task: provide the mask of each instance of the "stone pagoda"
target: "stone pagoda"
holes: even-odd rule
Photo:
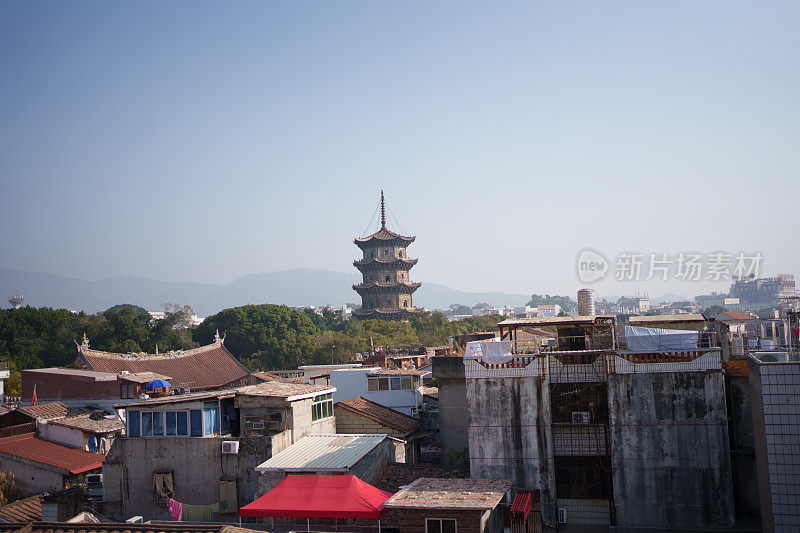
[[[407,255],[407,247],[415,240],[415,236],[403,236],[388,230],[386,226],[386,211],[383,191],[381,191],[380,209],[381,215],[381,226],[380,230],[364,238],[355,238],[354,243],[363,251],[363,257],[352,264],[363,274],[363,282],[352,286],[362,299],[362,308],[354,313],[355,317],[365,319],[408,320],[413,314],[421,312],[413,306],[412,295],[422,284],[412,282],[410,278],[410,269],[417,263],[417,259],[410,259]]]

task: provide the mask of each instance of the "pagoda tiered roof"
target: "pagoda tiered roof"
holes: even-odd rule
[[[400,258],[393,257],[384,259],[374,258],[355,260],[352,264],[360,270],[370,268],[393,268],[399,270],[405,270],[410,268],[417,264],[418,259]]]
[[[356,317],[363,319],[401,320],[406,320],[422,312],[422,309],[416,308],[401,308],[399,309],[373,309],[363,310],[365,309],[354,310],[353,313]]]
[[[404,236],[389,230],[384,225],[376,232],[366,237],[354,239],[354,243],[358,246],[363,249],[387,244],[393,241],[398,241],[407,245],[411,243],[415,240],[416,236]]]
[[[409,293],[416,291],[422,284],[418,282],[381,282],[374,281],[370,282],[364,282],[353,285],[353,289],[360,294],[364,293],[373,292]]]

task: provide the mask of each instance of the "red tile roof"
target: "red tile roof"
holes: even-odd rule
[[[105,456],[41,439],[31,433],[24,435],[16,436],[0,439],[0,454],[25,459],[39,463],[67,473],[75,474],[101,468]]]
[[[249,372],[219,341],[213,344],[198,348],[161,354],[143,354],[137,355],[110,353],[92,350],[83,346],[78,347],[79,355],[76,363],[85,364],[94,370],[109,372],[118,372],[127,371],[131,373],[151,372],[172,377],[170,382],[173,387],[182,387],[192,389],[212,389],[219,388],[248,376]]]
[[[512,481],[503,479],[421,478],[404,488],[400,490],[383,504],[388,508],[450,509],[482,510],[495,508],[500,502],[512,485]]]
[[[722,313],[716,317],[716,320],[724,322],[733,321],[753,321],[756,319],[751,316],[742,312],[736,311],[727,311]]]
[[[42,500],[43,496],[39,494],[10,503],[0,507],[0,520],[8,522],[27,522],[41,520],[42,516]]]
[[[336,406],[360,415],[375,421],[385,426],[399,431],[405,434],[411,433],[417,430],[421,424],[418,420],[403,413],[369,400],[360,396],[338,402],[337,401]]]

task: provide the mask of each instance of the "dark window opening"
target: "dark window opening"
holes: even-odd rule
[[[611,463],[609,457],[555,456],[556,495],[561,498],[606,499],[611,497]]]

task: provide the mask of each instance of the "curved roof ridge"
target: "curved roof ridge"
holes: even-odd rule
[[[111,359],[141,360],[170,359],[194,355],[218,348],[222,346],[222,341],[207,345],[183,350],[174,350],[162,353],[150,354],[144,352],[138,353],[119,353],[96,350],[83,346],[79,345],[78,349],[81,354],[89,355],[95,357],[103,357]]]

